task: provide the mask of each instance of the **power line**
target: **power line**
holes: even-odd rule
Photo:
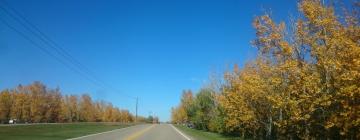
[[[79,67],[87,72],[87,74],[92,75],[92,77],[97,77],[92,74],[91,73],[89,69],[88,69],[63,49],[52,40],[48,37],[42,32],[34,25],[30,22],[18,12],[13,8],[9,6],[12,11],[23,20],[27,23],[23,23],[20,19],[15,16],[5,8],[1,6],[0,7],[1,9],[6,12],[7,16],[8,15],[22,25],[26,29],[37,37],[42,41],[53,49],[59,54],[63,57],[68,61],[74,65],[77,65],[79,69]],[[100,81],[96,79],[99,79],[97,78],[93,78],[97,81]],[[35,28],[35,31],[31,29],[31,26],[34,30]],[[30,26],[30,27],[28,26],[29,24]],[[101,82],[97,82],[99,83]]]
[[[12,30],[18,34],[26,40],[28,41],[36,47],[44,52],[50,56],[53,57],[62,64],[66,66],[73,71],[81,75],[82,75],[82,73],[70,66],[65,62],[58,57],[53,54],[35,41],[33,40],[22,32],[18,30],[13,26],[8,23],[7,21],[0,17],[0,21],[7,26]],[[93,79],[88,79],[88,77],[87,76],[83,76],[86,78],[91,81]],[[91,82],[95,82],[93,83],[98,84],[94,81]]]
[[[16,15],[26,22],[24,24],[20,19],[15,16],[5,8],[0,6],[1,9],[6,12],[6,14],[18,22],[23,26],[29,31],[40,39],[53,49],[59,54],[63,57],[65,58],[74,65],[76,65],[93,77],[95,77],[95,80],[99,81],[93,73],[86,67],[78,61],[73,57],[65,50],[59,45],[44,33],[28,20],[21,14],[15,9],[8,5],[8,8],[12,10]]]
[[[104,87],[107,87],[112,90],[118,92],[120,92],[119,91],[110,85],[109,85],[95,76],[91,70],[89,69],[84,65],[79,62],[57,43],[49,37],[33,24],[28,20],[21,14],[18,11],[7,4],[8,8],[15,13],[15,15],[10,12],[5,8],[1,5],[0,7],[5,13],[6,14],[19,23],[27,30],[38,38],[48,46],[49,46],[58,54],[78,69],[79,71],[75,70],[65,62],[60,59],[62,58],[57,57],[49,51],[34,41],[29,37],[28,37],[23,33],[18,30],[3,19],[2,20],[3,23],[29,41],[33,43],[32,44],[36,46],[41,50],[53,57],[67,67],[75,71],[100,87],[107,89]],[[129,98],[136,99],[136,98],[125,94],[121,94]],[[84,74],[88,74],[85,77]],[[18,18],[16,17],[20,17],[20,19]]]

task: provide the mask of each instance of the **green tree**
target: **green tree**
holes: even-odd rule
[[[208,130],[208,125],[210,121],[213,109],[215,109],[214,96],[212,93],[213,92],[209,89],[201,89],[199,93],[197,94],[195,99],[194,100],[193,107],[192,107],[195,111],[194,117],[193,115],[191,118],[191,122],[193,122],[198,129]]]

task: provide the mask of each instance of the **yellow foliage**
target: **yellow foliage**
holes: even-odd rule
[[[277,23],[267,14],[255,18],[253,25],[256,31],[256,38],[252,43],[258,50],[259,54],[255,61],[248,64],[241,69],[235,66],[233,71],[225,72],[222,90],[217,101],[225,113],[224,124],[228,132],[237,133],[243,136],[251,136],[256,139],[269,139],[273,138],[282,139],[360,139],[360,41],[359,10],[359,4],[355,5],[355,12],[351,11],[340,13],[335,4],[329,5],[320,0],[300,0],[299,5],[299,11],[303,14],[293,24],[288,32],[284,22]],[[179,107],[177,111],[183,111]]]

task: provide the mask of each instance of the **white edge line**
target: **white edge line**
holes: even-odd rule
[[[171,124],[169,125],[180,134],[185,138],[188,140],[192,140],[184,134]]]
[[[119,130],[127,128],[130,128],[128,127],[123,127],[125,128],[121,128],[108,131],[98,133],[92,134],[87,135],[73,138],[67,139],[65,140],[75,140],[87,137],[98,135],[108,133]],[[130,127],[132,127],[131,125]]]

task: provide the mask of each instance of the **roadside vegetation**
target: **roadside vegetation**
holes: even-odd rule
[[[70,138],[78,137],[90,134],[103,132],[126,127],[130,126],[132,124],[112,123],[74,123],[72,124],[44,124],[22,125],[10,125],[12,126],[6,125],[0,126],[0,139],[13,140],[49,140],[47,139],[56,140],[62,140]]]
[[[242,138],[234,136],[229,135],[229,136],[222,135],[217,133],[207,131],[195,129],[192,129],[188,127],[181,125],[175,125],[175,127],[176,127],[186,134],[186,135],[190,137],[194,140],[242,140]]]
[[[179,106],[172,108],[172,123],[179,124],[185,124],[196,129],[230,135],[239,136],[243,138],[260,139],[360,139],[360,41],[359,11],[360,3],[356,2],[353,6],[342,6],[338,3],[325,3],[320,0],[302,0],[298,2],[299,14],[288,23],[274,21],[269,13],[255,18],[253,24],[256,31],[256,37],[251,43],[258,49],[258,57],[240,68],[235,65],[231,71],[225,72],[220,80],[215,80],[195,94],[191,91],[184,91]],[[193,134],[199,132],[190,130],[186,128],[179,127]]]
[[[49,89],[43,84],[39,82],[35,82],[27,86],[20,85],[13,89],[6,89],[0,92],[0,123],[7,123],[11,120],[16,120],[17,123],[54,123],[58,122],[62,123],[67,122],[69,123],[74,122],[116,122],[129,123],[134,121],[134,116],[127,110],[120,109],[105,101],[93,101],[89,94],[84,94],[80,96],[74,95],[65,95],[61,94],[60,89]]]

